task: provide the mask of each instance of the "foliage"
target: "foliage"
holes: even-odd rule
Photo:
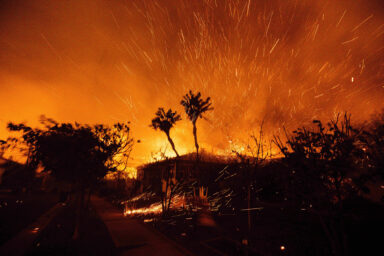
[[[156,115],[156,117],[152,119],[151,126],[153,128],[156,130],[158,129],[166,133],[169,133],[171,128],[175,125],[176,122],[181,120],[181,116],[175,111],[173,113],[172,109],[170,109],[166,112],[165,113],[164,108],[158,108],[158,110],[155,115]]]
[[[365,152],[367,156],[367,164],[371,172],[374,177],[378,177],[382,180],[384,180],[384,111],[374,117],[369,127],[360,138],[363,143]]]
[[[196,95],[190,90],[188,94],[184,95],[183,98],[180,103],[184,108],[189,120],[192,122],[193,126],[193,133],[195,142],[196,152],[196,158],[198,161],[198,157],[199,147],[197,140],[197,133],[196,122],[198,118],[203,118],[203,114],[208,111],[213,110],[213,107],[211,107],[212,103],[210,102],[211,98],[207,97],[204,101],[201,97],[201,93],[199,91]]]
[[[170,129],[173,128],[176,123],[176,122],[181,120],[181,116],[175,111],[173,112],[170,108],[166,113],[163,108],[158,108],[158,110],[155,115],[156,115],[156,117],[152,119],[152,121],[150,127],[151,127],[156,130],[158,129],[164,132],[167,136],[167,138],[172,147],[173,151],[175,152],[176,156],[179,156],[178,152],[177,152],[173,141],[170,136]]]
[[[181,104],[185,109],[185,111],[189,119],[192,123],[196,123],[197,119],[203,117],[202,115],[206,112],[214,109],[211,107],[212,103],[210,101],[210,97],[209,97],[204,100],[201,98],[201,94],[199,91],[196,95],[190,90],[188,94],[184,95]]]
[[[117,123],[110,127],[105,126],[100,124],[93,127],[93,131],[97,136],[103,144],[109,151],[109,157],[105,164],[108,170],[111,171],[119,170],[120,171],[125,171],[128,166],[128,162],[130,158],[130,155],[133,149],[135,139],[131,138],[130,131],[129,122],[127,123]],[[138,143],[141,141],[137,141]]]
[[[26,144],[29,150],[28,161],[30,166],[36,167],[40,164],[44,167],[44,171],[50,172],[58,180],[78,185],[83,188],[88,187],[104,177],[108,169],[115,168],[113,162],[119,155],[122,159],[128,156],[134,142],[129,137],[129,128],[127,124],[115,124],[112,128],[101,125],[92,126],[67,123],[58,123],[52,119],[48,119],[43,117],[41,122],[45,128],[32,128],[23,124],[17,124],[9,123],[8,128],[12,131],[20,131],[22,135],[20,142]]]
[[[2,156],[7,148],[7,142],[3,140],[0,140],[0,156]]]
[[[362,157],[364,153],[359,143],[359,134],[362,133],[351,126],[349,115],[344,115],[342,121],[339,121],[339,115],[335,121],[328,122],[325,128],[319,120],[312,121],[317,126],[313,129],[304,127],[294,131],[292,136],[288,138],[286,146],[281,142],[280,138],[275,137],[275,141],[281,151],[285,156],[284,161],[289,167],[292,180],[297,191],[296,196],[300,196],[301,200],[306,206],[315,205],[326,202],[334,204],[340,202],[358,189],[353,183],[353,179],[357,178],[357,170],[360,166]]]
[[[345,114],[341,120],[338,119],[329,121],[326,127],[318,120],[314,120],[315,128],[312,129],[304,127],[294,131],[292,136],[287,136],[288,141],[285,145],[277,136],[274,141],[284,155],[283,160],[289,172],[289,183],[287,191],[287,197],[299,207],[306,209],[314,213],[319,217],[325,233],[329,239],[334,255],[344,255],[347,250],[347,243],[343,218],[345,213],[343,203],[346,199],[355,195],[359,190],[359,182],[361,170],[363,166],[364,151],[359,140],[362,131],[353,128],[350,122],[350,116]]]

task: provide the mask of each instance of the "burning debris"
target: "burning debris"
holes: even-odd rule
[[[156,215],[160,215],[162,212],[162,203],[159,201],[153,203],[146,207],[141,207],[135,208],[135,205],[137,205],[137,202],[141,200],[149,201],[154,199],[155,195],[152,193],[143,193],[130,200],[122,202],[124,206],[124,210],[123,212],[125,216]],[[171,205],[171,209],[177,210],[183,208],[185,205],[185,199],[184,197],[180,195],[176,195],[173,199]]]

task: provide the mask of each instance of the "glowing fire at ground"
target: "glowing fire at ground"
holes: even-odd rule
[[[161,202],[157,202],[152,204],[148,207],[134,208],[132,201],[133,202],[134,202],[136,198],[135,199],[124,202],[124,213],[123,211],[124,216],[144,215],[148,215],[153,214],[157,215],[162,213],[162,204]],[[184,196],[176,195],[172,200],[172,202],[170,208],[173,209],[179,209],[185,206],[185,200]]]
[[[130,215],[141,215],[156,214],[160,214],[162,211],[162,207],[161,203],[155,203],[147,207],[146,207],[135,209],[129,209],[126,207],[124,211],[124,214],[125,216]]]

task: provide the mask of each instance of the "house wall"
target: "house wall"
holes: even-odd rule
[[[2,178],[5,171],[5,167],[4,166],[7,162],[7,160],[1,157],[0,158],[0,186],[2,183]]]

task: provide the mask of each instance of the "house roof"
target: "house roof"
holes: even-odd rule
[[[24,164],[21,164],[12,160],[4,158],[5,157],[0,156],[0,167],[5,168],[9,167],[10,166],[21,166]]]
[[[182,155],[181,156],[177,158],[178,157],[169,158],[159,161],[151,162],[140,166],[136,169],[142,169],[153,166],[161,164],[168,164],[176,161],[181,162],[187,162],[194,163],[196,160],[196,153],[190,153]],[[225,164],[229,162],[234,160],[234,158],[229,156],[223,156],[211,154],[203,151],[199,154],[199,162],[202,163],[223,164]]]

